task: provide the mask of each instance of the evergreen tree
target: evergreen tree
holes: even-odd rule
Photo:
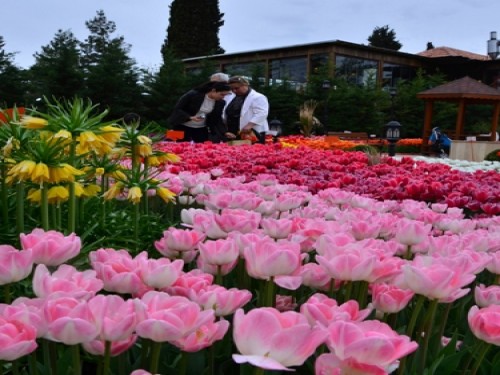
[[[169,25],[167,29],[167,36],[161,49],[163,56],[169,49],[179,58],[184,58],[225,53],[221,47],[218,35],[220,27],[224,24],[222,12],[220,13],[218,0],[173,0],[170,6],[170,10]]]
[[[81,96],[83,92],[84,82],[84,76],[80,64],[80,59],[79,42],[71,31],[66,31],[58,30],[53,40],[47,45],[42,47],[41,53],[35,53],[35,64],[30,68],[32,87],[33,92],[36,93],[37,97],[45,96],[49,98],[55,97],[59,100],[64,98],[68,99],[77,96]]]
[[[0,108],[14,107],[14,105],[21,106],[25,104],[25,100],[24,95],[26,87],[25,75],[25,71],[17,67],[14,63],[15,54],[6,52],[4,39],[0,35]]]
[[[389,25],[386,25],[382,27],[376,27],[368,38],[369,45],[375,47],[379,47],[399,51],[403,45],[396,39],[396,34],[393,29],[389,29]]]
[[[85,23],[91,33],[81,45],[82,55],[82,63],[86,77],[85,94],[94,103],[109,108],[111,118],[120,118],[127,112],[138,112],[142,107],[141,87],[138,83],[139,79],[139,71],[135,64],[135,60],[129,57],[130,46],[124,42],[124,36],[112,37],[116,30],[116,23],[107,20],[103,10],[99,10],[95,18]]]

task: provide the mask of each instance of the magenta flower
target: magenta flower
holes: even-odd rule
[[[33,278],[33,291],[37,297],[44,298],[51,296],[56,293],[60,296],[66,295],[78,299],[83,299],[88,300],[103,288],[103,282],[96,277],[96,272],[92,270],[88,270],[81,272],[77,271],[73,266],[62,264],[51,274],[44,264],[39,264],[35,270]]]
[[[237,363],[249,363],[260,368],[272,370],[288,370],[293,366],[300,366],[313,354],[318,346],[322,344],[327,336],[327,332],[317,327],[311,327],[304,316],[296,312],[290,311],[282,313],[273,308],[256,308],[245,314],[242,309],[236,311],[233,321],[233,334],[234,342],[240,354],[233,354],[233,360]]]
[[[31,273],[33,265],[32,250],[18,250],[12,246],[8,245],[0,245],[0,285],[5,285],[25,279]]]
[[[272,277],[281,276],[290,276],[300,273],[301,259],[300,245],[286,241],[282,242],[275,242],[269,239],[264,238],[256,242],[253,247],[245,248],[244,255],[247,272],[252,277],[260,279],[268,280]]]
[[[24,322],[18,320],[6,318],[2,316],[0,319],[0,360],[7,361],[13,361],[36,350],[37,346],[36,339],[36,331],[34,327]]]
[[[329,335],[326,343],[331,352],[341,361],[352,360],[360,364],[371,366],[376,366],[382,368],[389,373],[396,369],[401,358],[415,351],[418,346],[416,342],[411,342],[408,336],[400,335],[394,331],[386,324],[375,320],[358,322],[338,320],[331,323],[327,329]]]
[[[59,232],[53,230],[45,231],[42,229],[36,228],[29,234],[20,233],[20,238],[21,244],[23,249],[31,249],[33,253],[33,262],[36,264],[44,264],[48,266],[57,266],[73,258],[79,254],[81,249],[81,239],[73,233],[67,236]]]
[[[191,301],[184,297],[170,296],[166,293],[162,292],[149,291],[141,298],[147,309],[147,317],[137,324],[136,330],[137,334],[141,337],[150,339],[156,342],[171,342],[182,339],[199,329],[203,325],[214,321],[214,310],[208,310],[202,311],[199,305]]]
[[[474,306],[469,310],[468,318],[469,327],[474,335],[481,340],[500,347],[500,305],[491,305],[487,307],[481,308]]]

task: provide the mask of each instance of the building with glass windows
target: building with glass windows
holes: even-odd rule
[[[306,84],[310,75],[326,69],[328,77],[342,77],[352,84],[365,85],[372,79],[382,87],[394,87],[399,80],[408,80],[414,78],[419,68],[430,74],[437,72],[443,73],[451,80],[468,76],[496,87],[500,77],[500,60],[493,60],[486,55],[481,55],[446,47],[431,48],[418,54],[413,54],[337,40],[330,41],[235,53],[190,58],[182,60],[188,71],[196,71],[207,58],[218,70],[233,75],[241,75],[252,76],[255,71],[261,72],[263,82],[269,85],[277,84],[285,80],[298,88]]]

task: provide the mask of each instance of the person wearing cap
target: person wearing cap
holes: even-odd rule
[[[224,97],[231,93],[231,88],[226,82],[215,82],[209,81],[187,92],[178,100],[168,121],[173,130],[184,131],[184,138],[180,141],[191,141],[197,143],[201,143],[209,140],[210,131],[225,127],[222,123],[222,114],[225,104]]]
[[[223,116],[229,132],[228,138],[233,139],[238,137],[245,138],[253,133],[257,138],[259,143],[265,143],[265,136],[269,128],[267,119],[269,111],[269,104],[266,96],[251,88],[248,80],[241,76],[232,76],[228,82],[234,95],[233,99],[226,105]]]

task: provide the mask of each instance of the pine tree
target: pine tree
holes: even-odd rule
[[[224,53],[224,49],[220,48],[220,43],[218,35],[220,27],[224,24],[222,12],[220,13],[218,0],[174,0],[170,6],[170,10],[169,25],[167,29],[167,36],[161,50],[163,56],[167,50],[171,50],[179,58],[184,58]]]
[[[389,25],[386,25],[382,27],[376,27],[368,38],[369,45],[375,47],[379,47],[399,51],[403,45],[396,39],[396,34],[393,29],[389,29]]]
[[[135,60],[129,57],[130,46],[124,42],[124,36],[112,37],[116,30],[116,23],[107,20],[103,10],[99,10],[95,18],[85,23],[91,33],[81,45],[82,53],[82,63],[86,77],[86,86],[85,91],[86,95],[94,104],[98,104],[110,110],[110,118],[121,118],[125,112],[137,112],[141,106],[141,89],[138,83],[139,79],[139,72],[135,64]]]
[[[32,90],[39,96],[45,96],[49,98],[55,97],[59,100],[64,98],[69,99],[76,96],[81,96],[83,92],[84,82],[84,76],[83,71],[80,65],[80,57],[79,42],[71,31],[66,31],[58,30],[53,40],[47,45],[42,47],[42,51],[35,53],[35,63],[30,69],[32,85]]]
[[[17,67],[14,63],[15,54],[6,52],[4,39],[0,35],[0,108],[13,107],[14,105],[21,106],[25,104],[25,100],[24,95],[26,86],[25,71]]]

